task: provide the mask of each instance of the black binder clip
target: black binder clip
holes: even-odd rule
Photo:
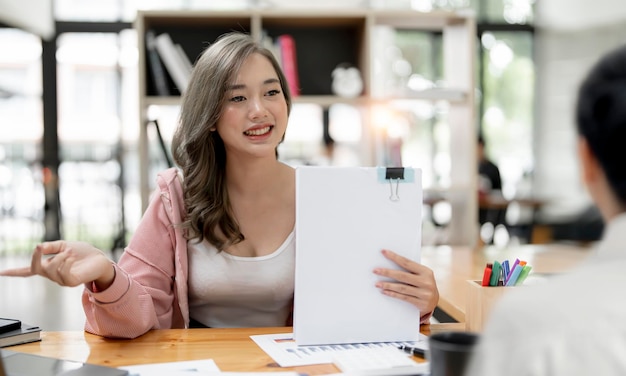
[[[400,199],[398,192],[399,190],[399,186],[400,180],[404,179],[404,167],[387,167],[385,170],[385,179],[389,181],[390,187],[390,197],[389,197],[391,201],[399,201]],[[393,185],[392,180],[395,180],[395,191]]]

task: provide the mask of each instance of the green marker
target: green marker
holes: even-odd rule
[[[489,284],[489,286],[498,286],[498,283],[500,279],[501,273],[501,266],[500,262],[496,261],[494,261],[492,268],[492,272]]]
[[[520,274],[517,280],[514,285],[517,286],[521,284],[522,284],[529,274],[532,268],[531,266],[527,265],[525,265],[520,273]]]

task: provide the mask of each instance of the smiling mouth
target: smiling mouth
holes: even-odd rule
[[[260,136],[265,134],[269,132],[274,127],[272,126],[266,126],[266,127],[248,130],[243,133],[247,136]]]

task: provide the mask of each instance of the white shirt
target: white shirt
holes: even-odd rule
[[[257,257],[242,257],[220,252],[206,241],[201,243],[188,241],[189,269],[189,293],[190,317],[210,327],[254,327],[285,326],[291,310],[294,290],[295,254],[295,233],[293,230],[280,247],[269,255]]]
[[[465,376],[493,376],[497,375],[518,376],[565,376],[590,375],[597,376],[626,375],[626,213],[614,218],[606,227],[603,239],[598,246],[597,252],[572,271],[551,279],[545,284],[521,288],[504,296],[494,307]]]

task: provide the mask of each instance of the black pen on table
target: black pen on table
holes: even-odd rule
[[[423,349],[418,348],[405,345],[401,345],[397,347],[399,349],[416,356],[423,358],[425,358],[425,350]]]

